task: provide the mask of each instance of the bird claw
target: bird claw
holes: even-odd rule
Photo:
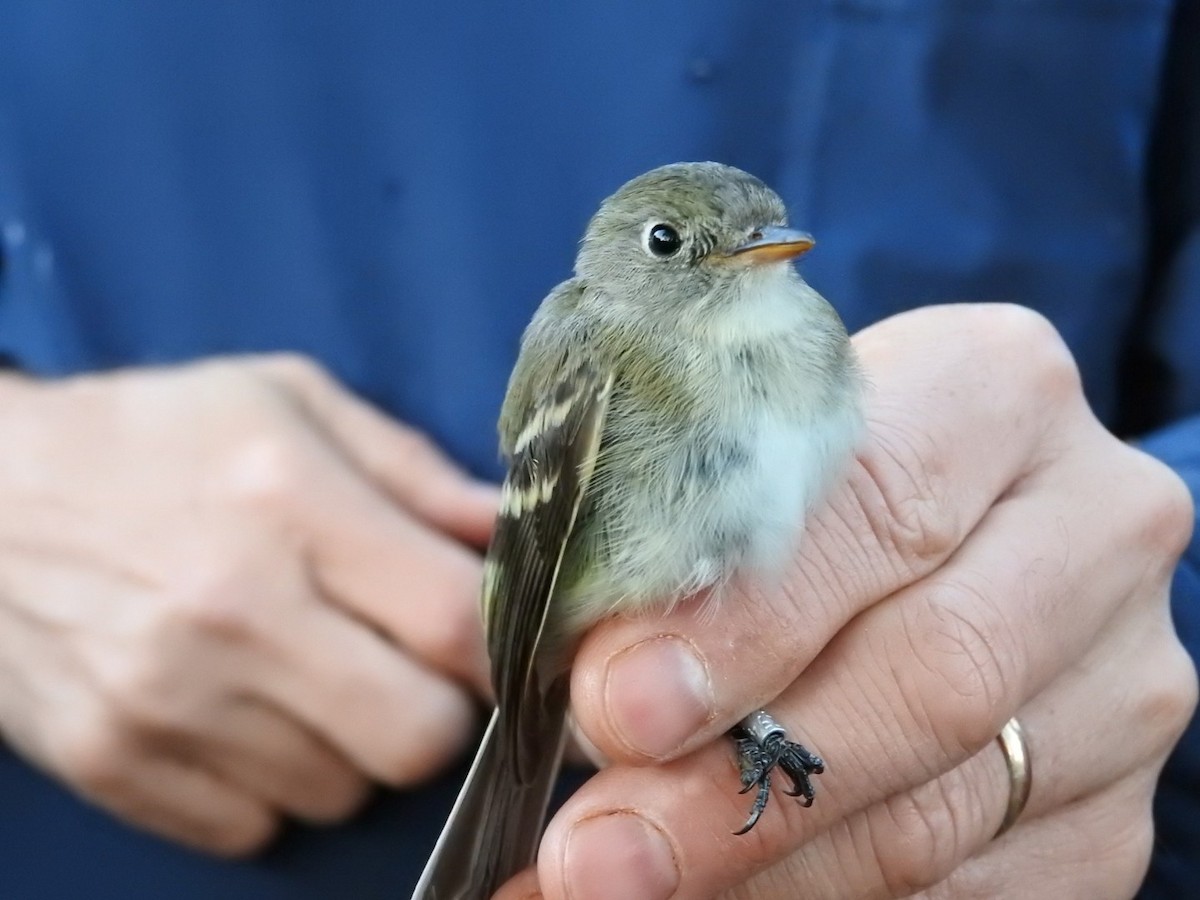
[[[799,798],[804,807],[811,806],[816,795],[810,776],[824,772],[824,761],[798,743],[787,740],[781,731],[774,731],[761,741],[752,736],[745,728],[739,726],[730,731],[735,743],[742,787],[738,794],[744,794],[758,788],[747,822],[734,835],[745,835],[756,825],[768,803],[773,773],[777,768],[785,774],[792,786],[782,790],[786,795]]]

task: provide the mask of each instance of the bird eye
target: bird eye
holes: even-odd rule
[[[646,246],[651,255],[660,258],[670,257],[682,247],[682,240],[677,230],[671,225],[664,223],[653,224],[648,230],[646,238]]]

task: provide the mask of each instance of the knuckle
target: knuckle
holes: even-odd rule
[[[883,820],[870,829],[870,846],[889,896],[906,897],[936,885],[951,871],[963,852],[965,834],[953,805],[943,794],[925,796],[929,791],[895,796],[884,802],[879,811]]]
[[[167,649],[202,648],[206,645],[242,645],[258,643],[260,638],[270,633],[269,613],[265,604],[249,595],[247,585],[255,582],[246,565],[233,558],[198,567],[191,577],[182,576],[171,592],[170,602],[156,635],[155,645]]]
[[[445,596],[455,602],[445,602],[439,615],[429,616],[421,623],[421,652],[432,660],[447,665],[456,670],[470,668],[473,661],[478,659],[485,653],[481,617],[478,602],[474,602],[479,590],[477,575],[469,585],[453,584]]]
[[[442,772],[453,759],[455,753],[441,738],[431,738],[426,741],[415,741],[409,742],[389,759],[384,761],[384,767],[381,773],[381,779],[393,788],[403,790],[413,788]]]
[[[1001,612],[985,594],[968,584],[960,582],[943,582],[931,584],[924,602],[905,610],[904,632],[907,638],[901,651],[909,660],[904,667],[911,675],[898,686],[916,726],[931,733],[947,753],[958,758],[974,753],[995,737],[994,711],[1001,707],[1008,672],[1021,657]]]
[[[256,366],[248,363],[244,357],[214,357],[196,363],[181,371],[181,377],[186,378],[193,391],[210,400],[229,418],[234,419],[251,415],[262,408],[278,391]]]
[[[264,808],[249,814],[242,815],[235,821],[224,823],[224,827],[210,829],[198,842],[205,848],[217,855],[231,859],[242,859],[256,855],[264,850],[276,838],[281,826],[280,819]]]
[[[948,501],[944,473],[939,469],[939,455],[916,445],[909,434],[876,429],[871,450],[862,459],[862,468],[850,477],[849,486],[863,526],[860,541],[878,547],[898,574],[910,579],[924,571],[930,562],[944,559],[960,542],[963,530],[957,505]]]
[[[163,702],[170,694],[161,660],[152,653],[139,652],[129,654],[118,662],[109,663],[98,674],[98,687],[108,704],[109,729],[113,731],[116,724],[126,732],[147,731],[162,722],[161,712],[171,704]]]
[[[334,824],[344,821],[360,810],[370,796],[371,791],[369,783],[364,779],[358,778],[353,780],[345,779],[335,788],[323,789],[320,794],[310,798],[301,813],[305,819],[316,824]]]
[[[446,700],[429,704],[415,714],[408,724],[406,736],[382,749],[377,777],[396,788],[407,788],[421,783],[445,769],[454,759],[456,754],[465,744],[471,732],[474,718],[470,704],[457,690],[447,687],[447,691],[453,691],[456,696]]]
[[[1034,395],[1054,403],[1082,397],[1082,382],[1080,372],[1072,354],[1054,325],[1043,315],[1029,308],[1013,304],[997,304],[985,308],[988,318],[982,339],[990,344],[1002,359],[1014,361],[1013,371],[1025,374],[1035,391]]]
[[[257,514],[275,518],[290,513],[294,507],[297,496],[305,490],[309,482],[309,472],[302,455],[285,434],[273,430],[261,429],[242,436],[229,447],[217,475],[219,493],[237,506]]]
[[[311,357],[301,353],[285,351],[267,354],[260,358],[260,364],[264,370],[284,383],[300,388],[321,388],[331,383],[331,377],[325,367]]]
[[[214,590],[198,592],[182,602],[176,612],[178,630],[216,644],[231,646],[257,644],[263,632],[262,623],[252,604],[233,591],[223,594]]]
[[[1193,500],[1187,486],[1175,472],[1157,460],[1139,451],[1134,451],[1143,465],[1144,471],[1136,473],[1137,495],[1141,501],[1141,513],[1137,520],[1141,545],[1156,553],[1172,567],[1191,539],[1196,520]]]
[[[1053,341],[1045,336],[1030,347],[1031,371],[1037,396],[1056,405],[1083,401],[1082,375],[1074,358],[1057,332],[1052,332]]]
[[[442,454],[430,437],[418,430],[393,423],[392,431],[393,437],[392,454],[396,461],[397,468],[403,472],[417,469],[427,469],[443,460]]]
[[[185,668],[179,661],[185,654],[185,648],[164,630],[159,629],[160,638],[95,667],[95,687],[104,707],[99,721],[91,724],[106,731],[118,747],[139,744],[147,748],[190,731],[189,722],[196,712],[196,681],[183,676]]]
[[[1194,660],[1172,632],[1166,640],[1166,646],[1152,655],[1152,681],[1139,693],[1141,726],[1146,734],[1161,736],[1154,749],[1156,755],[1164,755],[1171,750],[1191,720],[1197,706],[1198,694],[1197,673]]]
[[[104,799],[120,793],[130,781],[129,765],[137,764],[124,726],[116,717],[106,713],[95,712],[76,721],[70,732],[54,749],[55,765],[67,781],[89,797]]]

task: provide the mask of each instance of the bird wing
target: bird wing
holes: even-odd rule
[[[614,375],[585,362],[570,369],[531,405],[525,424],[513,447],[512,462],[502,489],[500,511],[484,571],[483,609],[498,705],[500,740],[508,743],[520,782],[525,782],[535,770],[534,756],[546,748],[539,746],[548,709],[565,700],[547,697],[548,690],[565,690],[565,684],[543,684],[537,669],[558,576],[595,468]]]

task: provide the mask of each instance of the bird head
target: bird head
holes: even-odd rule
[[[787,212],[779,196],[758,179],[734,167],[711,162],[666,164],[631,180],[605,200],[587,227],[576,262],[576,274],[595,286],[612,302],[638,305],[650,313],[658,311],[673,315],[734,302],[747,286],[795,276],[788,262],[814,246],[810,235],[787,227]]]

